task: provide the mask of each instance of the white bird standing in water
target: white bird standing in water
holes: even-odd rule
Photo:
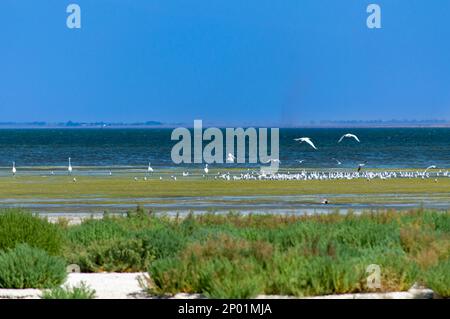
[[[312,141],[311,138],[307,137],[300,137],[302,138],[297,138],[293,140],[301,143],[305,142],[307,143],[312,147],[317,150],[317,148]]]
[[[208,168],[208,164],[206,164],[204,170],[205,174],[208,174],[209,170]]]
[[[359,138],[355,135],[350,133],[346,133],[348,134],[344,134],[339,140],[338,143],[339,143],[345,138],[353,138],[358,142],[360,142]]]
[[[68,170],[68,174],[71,175],[72,173],[72,169],[73,171],[71,163],[71,159],[69,156],[68,161],[69,161]]]
[[[13,162],[12,173],[13,176],[15,176],[17,171],[15,166],[15,162]]]
[[[148,173],[150,173],[154,171],[152,167],[151,168],[151,163],[149,162],[147,170]]]

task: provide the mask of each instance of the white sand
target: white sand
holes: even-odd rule
[[[103,299],[150,298],[159,298],[147,295],[143,289],[139,286],[138,277],[142,277],[145,273],[69,273],[66,283],[63,285],[78,286],[83,282],[92,289],[96,290],[96,298]],[[326,296],[308,297],[312,299],[404,299],[433,298],[433,290],[414,287],[406,292],[374,293],[334,295]],[[36,299],[41,297],[41,291],[37,289],[0,289],[0,299]],[[285,296],[274,296],[260,295],[255,299],[297,299],[297,297]],[[199,295],[182,294],[180,293],[170,298],[183,299],[192,299],[203,298]]]

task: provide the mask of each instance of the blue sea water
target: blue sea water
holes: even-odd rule
[[[319,128],[315,129],[280,129],[280,153],[281,167],[311,167],[317,168],[354,167],[359,163],[366,161],[368,167],[379,168],[421,168],[433,165],[443,168],[450,168],[450,128],[374,128],[340,129]],[[185,164],[175,165],[171,159],[171,150],[177,141],[171,141],[172,129],[107,129],[0,129],[0,167],[11,166],[11,162],[15,161],[17,166],[67,166],[67,158],[71,157],[74,166],[145,166],[150,161],[154,167],[190,166]],[[305,143],[301,144],[293,141],[295,137],[309,136],[319,149],[313,149]],[[361,143],[349,138],[338,144],[339,137],[350,132],[359,136]],[[306,160],[299,166],[297,160]],[[334,158],[343,164],[339,166]],[[231,166],[236,164],[221,164]]]

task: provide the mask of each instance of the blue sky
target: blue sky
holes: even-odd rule
[[[290,125],[312,120],[428,119],[433,118],[450,119],[450,0],[391,0],[387,1],[333,0],[148,0],[144,1],[132,0],[1,0],[0,8],[0,121],[138,121],[189,122],[199,118],[211,123],[283,124]],[[378,3],[382,9],[382,30],[371,30],[366,27],[366,8],[369,3]],[[66,6],[71,3],[79,4],[82,11],[82,28],[74,31],[66,27]]]

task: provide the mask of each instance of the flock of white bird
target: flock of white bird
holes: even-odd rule
[[[429,170],[438,168],[433,164],[422,171],[363,171],[362,169],[365,165],[365,163],[358,164],[357,171],[325,171],[303,170],[301,172],[289,173],[281,173],[269,174],[248,169],[246,173],[233,174],[229,172],[225,173],[218,172],[213,179],[232,180],[301,180],[305,181],[312,180],[340,180],[365,179],[369,181],[374,179],[417,178],[426,179],[434,177],[436,182],[438,177],[450,177],[450,172],[441,170],[430,175]],[[318,149],[313,142],[311,138],[307,137],[294,138],[294,141],[301,143],[306,143],[316,150]],[[355,134],[348,133],[343,135],[338,141],[339,144],[346,138],[350,138],[356,140],[359,144],[360,140]],[[154,172],[150,162],[149,161],[146,173],[142,180],[148,180],[148,176]],[[229,153],[226,159],[226,163],[233,163],[237,160],[233,154]],[[72,175],[73,169],[70,156],[69,156],[67,169],[68,175]],[[210,170],[207,163],[203,170],[202,178],[207,178]],[[16,163],[12,162],[12,174],[14,177],[17,173]],[[270,159],[264,163],[281,163],[280,159]],[[183,171],[181,177],[189,177],[191,174],[187,171]],[[332,158],[338,165],[342,164],[338,159]],[[169,177],[174,180],[178,180],[176,174]],[[297,160],[300,165],[306,160]],[[139,180],[139,177],[134,177],[135,182]],[[72,182],[77,182],[76,177],[74,177]],[[162,175],[158,179],[163,180]],[[109,171],[110,177],[113,172]],[[54,175],[53,170],[50,175]]]
[[[286,173],[266,174],[256,171],[251,171],[234,175],[229,172],[225,173],[218,173],[214,177],[214,179],[232,180],[281,180],[285,181],[292,180],[301,180],[305,181],[316,180],[342,180],[365,179],[369,181],[375,179],[380,179],[382,180],[400,178],[417,178],[426,179],[431,178],[446,177],[450,178],[450,172],[447,170],[441,170],[432,175],[427,171],[358,171],[354,172],[346,171],[312,171],[302,170],[304,171],[293,173],[288,172]]]

